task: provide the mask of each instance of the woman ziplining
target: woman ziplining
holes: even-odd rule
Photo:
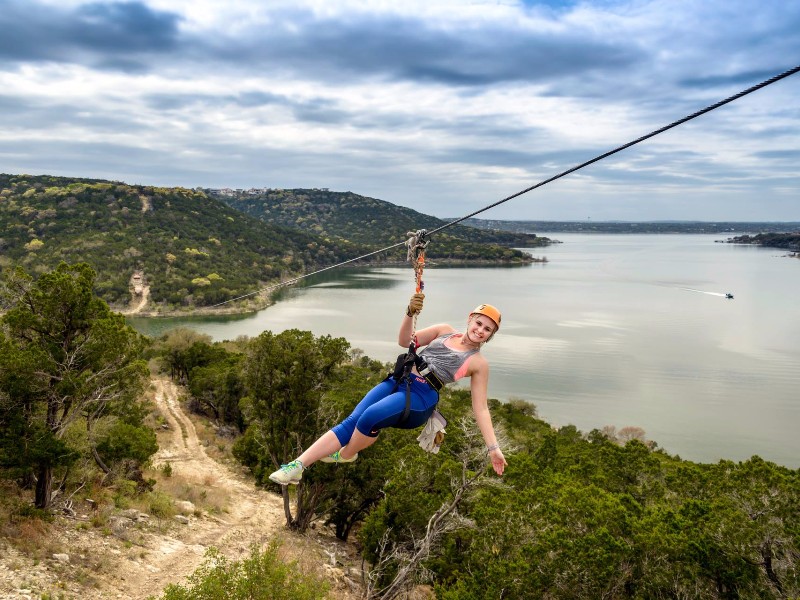
[[[367,393],[347,418],[317,439],[307,450],[269,476],[269,480],[282,485],[299,484],[303,471],[317,461],[339,463],[351,462],[357,459],[359,452],[372,445],[377,439],[380,430],[391,427],[406,429],[414,429],[426,423],[433,413],[439,400],[437,385],[446,385],[464,377],[470,377],[472,405],[476,421],[485,441],[493,469],[501,476],[507,463],[496,438],[488,405],[489,364],[479,350],[499,331],[501,313],[491,305],[481,304],[469,314],[464,333],[457,332],[450,324],[436,324],[413,333],[415,317],[422,310],[424,294],[417,292],[412,297],[399,329],[398,340],[400,346],[405,347],[408,340],[413,338],[412,346],[424,348],[417,354],[420,359],[400,375],[401,382],[391,375]],[[425,363],[433,374],[423,378]]]
[[[408,384],[406,393],[399,392],[397,383],[388,378],[367,394],[347,419],[322,436],[297,458],[270,475],[270,480],[284,485],[299,483],[304,469],[319,460],[327,462],[350,462],[356,459],[358,452],[374,443],[381,428],[390,427],[412,428],[421,425],[433,413],[439,395],[428,377],[422,377],[417,367],[409,363],[407,372],[402,375]],[[420,354],[430,358],[430,368],[441,384],[449,383],[463,376],[469,376],[471,380],[473,410],[487,445],[494,469],[500,475],[507,463],[497,443],[487,405],[488,364],[479,352],[481,346],[495,334],[500,324],[500,312],[490,305],[482,305],[470,314],[465,334],[459,334],[448,324],[437,325],[421,330],[415,338],[409,356],[417,346],[426,346]],[[797,66],[672,123],[575,166],[516,193],[430,231],[426,235],[432,235],[640,143],[794,74],[800,71]],[[244,298],[265,290],[292,284],[300,279],[399,247],[402,242],[298,277],[292,280],[225,301],[216,306]],[[414,334],[414,316],[423,306],[418,277],[417,293],[413,298],[407,314],[413,321],[403,321],[400,332],[400,345],[404,347],[404,334]],[[457,369],[449,373],[443,364],[460,360],[463,353],[467,353]]]

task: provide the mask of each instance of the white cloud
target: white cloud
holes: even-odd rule
[[[4,170],[122,179],[136,173],[138,183],[193,186],[331,187],[381,198],[441,217],[465,214],[640,136],[776,73],[800,45],[800,8],[789,3],[648,1],[525,7],[514,2],[395,2],[342,0],[284,3],[153,0],[139,3],[7,1],[0,25],[27,37],[0,43],[0,146]],[[796,161],[800,153],[799,74],[535,192],[536,196],[484,215],[490,218],[612,218],[800,220]]]

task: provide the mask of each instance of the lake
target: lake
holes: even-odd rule
[[[743,460],[755,455],[794,468],[800,467],[800,262],[781,250],[717,243],[725,235],[625,235],[541,233],[564,243],[529,250],[534,256],[547,257],[548,263],[514,267],[472,268],[437,268],[430,263],[425,271],[426,303],[418,326],[445,321],[460,329],[472,307],[487,301],[503,311],[502,329],[483,350],[491,365],[490,398],[520,398],[535,404],[541,418],[556,426],[573,424],[584,432],[607,425],[640,427],[666,451],[694,461]],[[175,326],[187,326],[221,340],[292,328],[344,337],[374,359],[391,362],[401,350],[395,343],[396,331],[414,286],[412,268],[335,269],[301,287],[285,289],[276,304],[252,316],[130,320],[144,334],[157,335]]]

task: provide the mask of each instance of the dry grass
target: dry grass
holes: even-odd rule
[[[223,464],[241,466],[233,456],[232,449],[235,439],[224,437],[217,435],[217,428],[206,418],[186,410],[185,412],[192,422],[196,430],[198,439],[203,446],[208,456]]]
[[[21,519],[13,525],[8,539],[14,547],[30,557],[42,559],[60,551],[51,536],[51,528],[49,524],[37,517]]]
[[[31,493],[21,490],[9,482],[0,482],[0,538],[4,539],[12,546],[24,554],[35,559],[41,559],[55,553],[61,552],[61,547],[53,535],[53,528],[47,520],[49,516],[45,513],[34,509],[31,502]]]
[[[192,502],[199,511],[217,515],[228,512],[228,501],[229,497],[227,491],[218,486],[217,478],[211,475],[206,475],[200,483],[188,479],[175,472],[170,476],[165,475],[164,470],[156,468],[149,471],[145,477],[155,479],[156,483],[154,490],[165,494],[177,500],[186,500]],[[147,512],[143,506],[140,510]]]

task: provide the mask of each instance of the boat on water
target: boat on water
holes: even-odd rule
[[[728,299],[733,299],[734,297],[732,293],[726,293],[725,296]]]

